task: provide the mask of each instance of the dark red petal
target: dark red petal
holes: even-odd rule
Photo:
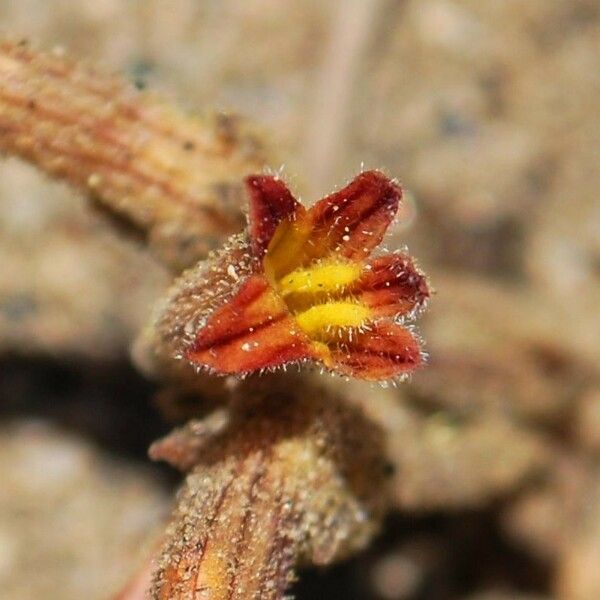
[[[318,258],[334,253],[341,254],[346,257],[357,260],[365,259],[380,242],[397,212],[402,194],[401,187],[379,171],[368,171],[359,175],[345,188],[319,201],[308,213],[312,231],[309,239],[311,257]]]
[[[246,178],[246,185],[249,195],[249,229],[252,253],[258,258],[262,258],[277,227],[282,220],[293,218],[298,211],[304,211],[303,207],[296,201],[287,187],[281,180],[273,176],[265,175],[254,175]]]
[[[193,343],[185,353],[185,357],[191,362],[200,366],[208,367],[222,374],[240,374],[265,368],[279,366],[290,362],[313,357],[313,352],[309,340],[298,328],[284,303],[272,288],[263,275],[253,275],[244,282],[237,293],[230,301],[219,308],[210,316],[205,326],[199,330]]]
[[[424,304],[430,294],[425,276],[418,272],[409,256],[401,253],[394,253],[368,260],[364,271],[357,283],[348,290],[349,293],[358,295],[361,302],[374,309],[377,317],[386,315],[399,316],[405,315]]]
[[[371,330],[353,335],[351,340],[347,340],[338,346],[330,348],[333,369],[347,375],[368,380],[381,380],[390,379],[411,372],[421,365],[423,361],[419,342],[409,330],[390,321],[385,321],[371,325]]]

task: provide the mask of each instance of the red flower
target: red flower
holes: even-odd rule
[[[250,203],[248,239],[243,242],[247,250],[220,270],[235,287],[227,296],[208,290],[220,300],[206,314],[186,322],[185,329],[189,342],[180,354],[194,365],[205,367],[220,374],[243,374],[305,361],[314,361],[335,372],[370,380],[389,379],[412,371],[422,363],[423,357],[418,337],[402,323],[417,313],[429,296],[426,280],[406,253],[396,252],[369,258],[396,214],[401,198],[401,188],[380,172],[370,171],[359,175],[345,188],[321,200],[308,210],[296,201],[284,183],[276,177],[264,175],[247,178]]]

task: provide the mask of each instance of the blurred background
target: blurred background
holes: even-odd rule
[[[5,35],[28,38],[39,48],[63,47],[68,53],[158,92],[190,111],[219,110],[243,114],[263,126],[281,162],[272,165],[308,203],[366,168],[380,168],[400,179],[407,192],[402,218],[388,242],[390,248],[407,244],[437,291],[422,327],[431,365],[396,392],[405,410],[406,435],[394,443],[401,469],[395,493],[397,508],[374,545],[350,563],[322,572],[304,572],[294,592],[300,600],[330,598],[357,600],[540,599],[600,599],[600,225],[600,3],[596,0],[151,0],[0,0],[0,28]],[[175,475],[145,459],[145,447],[168,429],[153,401],[155,389],[129,366],[128,346],[169,279],[163,269],[131,242],[121,238],[73,192],[13,158],[0,164],[0,597],[14,599],[108,599],[136,567],[168,512]]]

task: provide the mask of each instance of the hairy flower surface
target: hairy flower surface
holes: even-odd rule
[[[304,361],[315,361],[338,373],[373,380],[394,378],[414,370],[423,360],[419,339],[402,322],[413,317],[430,295],[425,279],[405,253],[397,252],[371,257],[397,212],[402,193],[400,187],[378,171],[368,171],[359,175],[345,188],[321,200],[308,210],[297,202],[281,179],[268,175],[247,177],[250,204],[247,256],[230,262],[225,270],[236,282],[235,292],[218,304],[198,325],[181,355],[192,363],[222,374],[242,374]]]

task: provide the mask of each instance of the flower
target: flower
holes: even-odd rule
[[[410,373],[424,361],[420,340],[405,323],[416,315],[430,296],[426,280],[405,252],[393,252],[371,257],[397,213],[402,194],[400,187],[379,171],[362,172],[344,189],[325,197],[308,210],[297,201],[279,178],[269,175],[249,176],[246,181],[250,203],[247,237],[233,244],[225,254],[227,263],[211,269],[220,276],[204,277],[200,291],[191,292],[189,283],[177,288],[187,290],[186,305],[205,294],[214,297],[209,311],[186,312],[184,329],[188,340],[180,356],[193,364],[220,374],[246,374],[300,362],[313,361],[334,372],[369,380],[384,380]],[[227,278],[228,295],[214,290],[224,285],[222,277]]]

